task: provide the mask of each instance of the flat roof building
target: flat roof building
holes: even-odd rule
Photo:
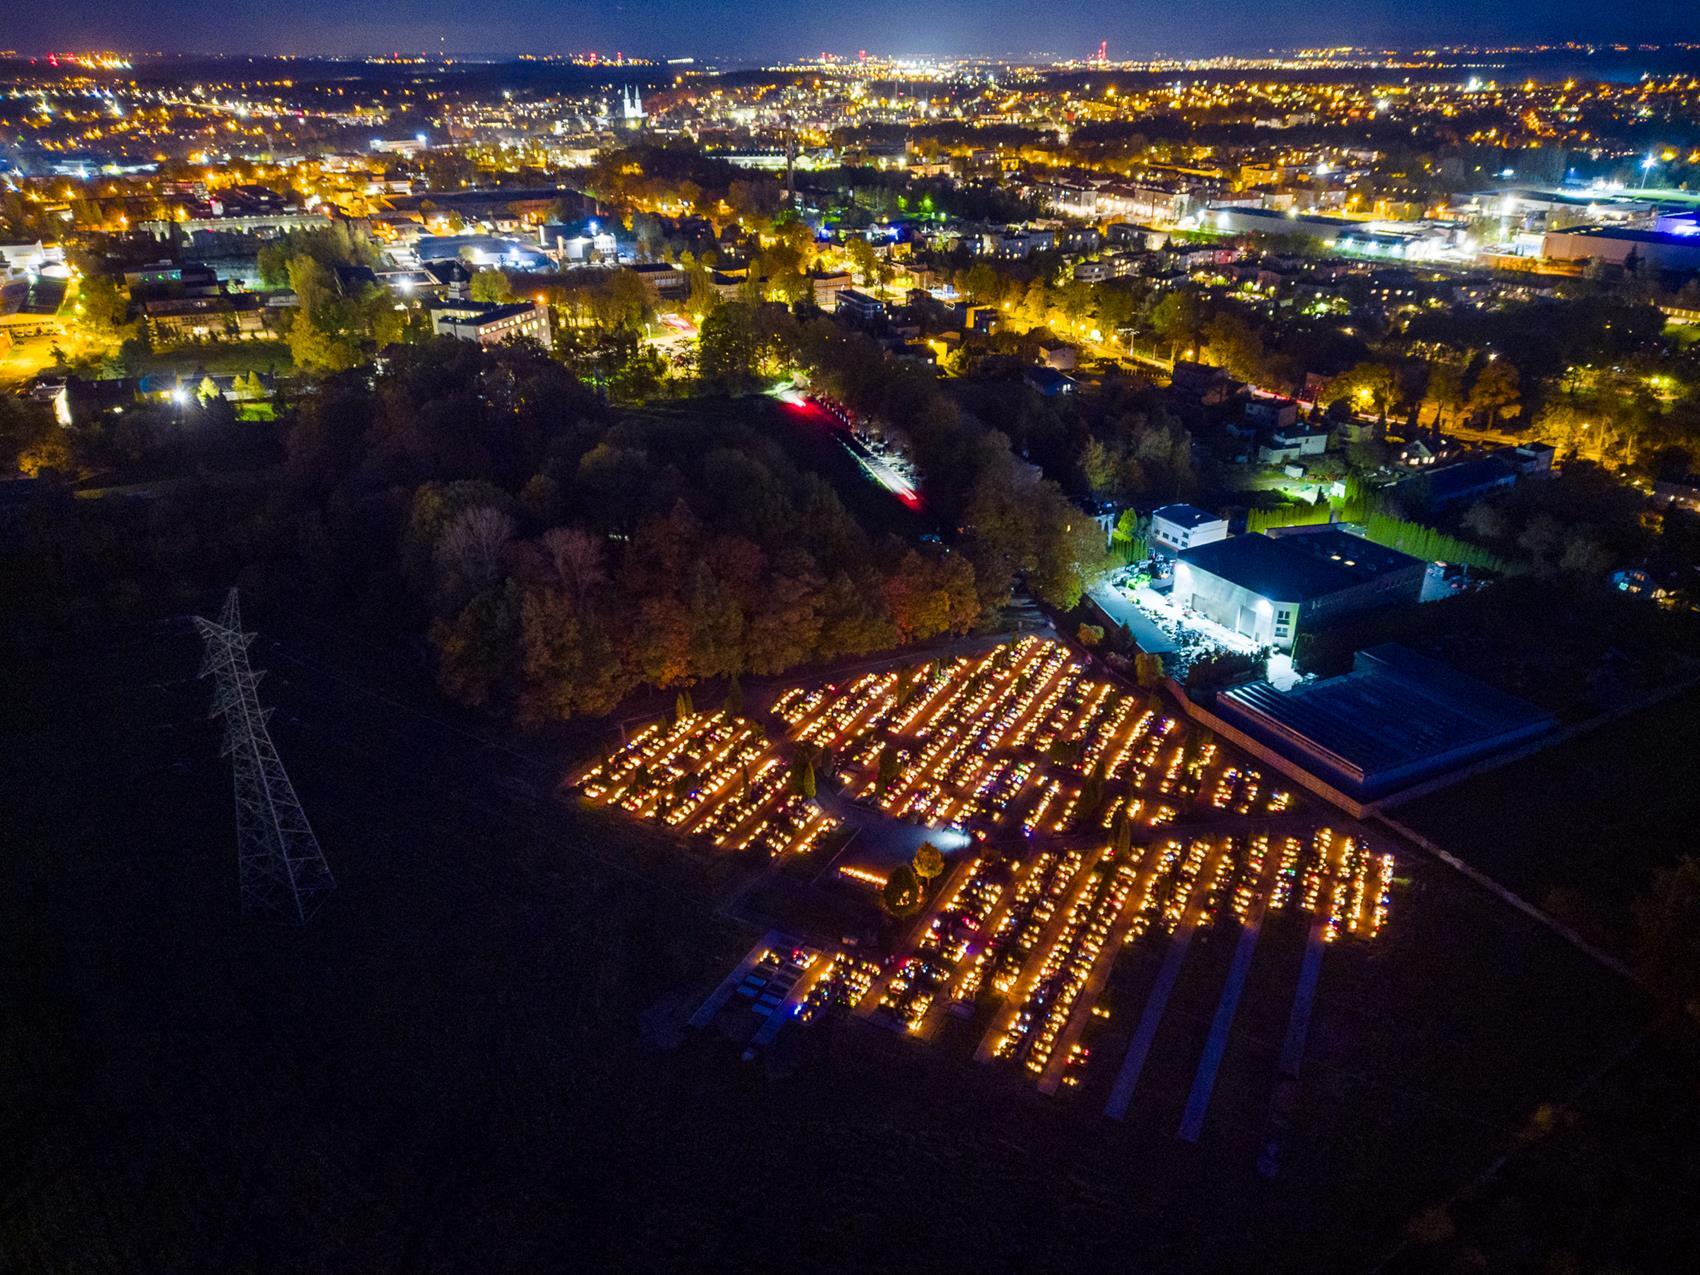
[[[1477,499],[1493,492],[1513,487],[1519,479],[1520,469],[1505,457],[1495,455],[1464,460],[1426,470],[1399,483],[1396,490],[1410,493],[1425,507],[1436,510]]]
[[[1346,615],[1419,600],[1426,564],[1420,560],[1334,528],[1322,527],[1276,538],[1258,532],[1193,547],[1178,553],[1172,592],[1174,602],[1266,647],[1291,652],[1299,635]]]
[[[836,293],[835,304],[837,314],[861,324],[873,323],[884,317],[887,312],[884,303],[876,297],[853,288],[846,288]]]
[[[1310,237],[1332,243],[1344,232],[1359,227],[1363,224],[1347,219],[1314,214],[1301,214],[1276,210],[1227,206],[1211,206],[1201,214],[1200,223],[1205,228],[1229,234],[1257,233],[1275,236]]]
[[[1151,516],[1150,540],[1153,544],[1175,553],[1192,547],[1226,539],[1228,534],[1228,520],[1189,504],[1170,504],[1154,510]]]
[[[1621,227],[1579,227],[1545,233],[1541,254],[1551,260],[1596,261],[1625,267],[1634,262],[1651,269],[1686,272],[1700,270],[1700,234],[1667,232]]]
[[[545,306],[526,303],[500,305],[465,302],[433,308],[433,328],[436,335],[446,335],[487,345],[498,345],[513,339],[531,339],[548,349],[552,341],[548,312]]]
[[[1224,720],[1350,796],[1369,800],[1435,776],[1552,729],[1553,715],[1397,644],[1385,644],[1357,652],[1351,673],[1279,690],[1266,680],[1236,687],[1217,696],[1213,709]]]

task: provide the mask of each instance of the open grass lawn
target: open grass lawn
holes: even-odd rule
[[[155,351],[146,357],[143,374],[197,374],[232,375],[251,371],[287,375],[293,371],[293,364],[287,344],[280,340],[224,342],[181,346]]]
[[[1600,729],[1397,809],[1394,816],[1532,901],[1622,952],[1630,941],[1633,899],[1646,887],[1654,869],[1696,850],[1695,828],[1700,825],[1700,784],[1694,780],[1693,759],[1700,754],[1700,689],[1694,689]]]

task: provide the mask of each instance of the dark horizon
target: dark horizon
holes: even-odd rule
[[[784,0],[759,0],[739,5],[664,0],[566,12],[529,0],[495,0],[471,20],[462,7],[433,0],[418,5],[376,0],[352,19],[346,6],[315,0],[282,9],[221,15],[215,44],[198,6],[175,0],[140,7],[125,0],[98,0],[70,9],[33,2],[14,9],[0,44],[24,56],[97,49],[168,55],[355,57],[423,53],[482,59],[597,53],[757,62],[833,53],[852,58],[859,52],[897,57],[1048,59],[1086,57],[1104,40],[1115,58],[1249,56],[1325,46],[1409,50],[1437,47],[1620,42],[1661,44],[1700,39],[1690,6],[1669,0],[1641,0],[1602,14],[1598,7],[1562,0],[1533,11],[1450,0],[1347,4],[1342,0],[1269,0],[1248,35],[1243,5],[1206,0],[1177,15],[1146,0],[1118,0],[1047,16],[1042,41],[1023,38],[1026,9],[1005,1],[941,0],[920,16],[910,5],[817,5],[802,14]]]

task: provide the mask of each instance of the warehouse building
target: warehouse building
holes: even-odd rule
[[[1548,713],[1395,643],[1358,651],[1351,673],[1281,690],[1262,680],[1221,693],[1213,709],[1224,722],[1352,798],[1369,801],[1479,760],[1553,729],[1554,718]]]
[[[1426,567],[1423,561],[1331,527],[1306,527],[1278,538],[1256,533],[1189,548],[1177,556],[1171,599],[1178,605],[1277,652],[1291,652],[1299,636],[1346,615],[1419,600]]]
[[[1624,267],[1634,264],[1653,270],[1679,272],[1700,271],[1700,234],[1668,232],[1620,227],[1580,227],[1546,232],[1541,253],[1550,260],[1575,261],[1592,261]]]

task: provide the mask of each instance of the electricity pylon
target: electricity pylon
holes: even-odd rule
[[[224,717],[223,755],[230,756],[233,765],[241,904],[243,915],[264,911],[289,924],[304,925],[324,898],[335,889],[335,883],[266,727],[270,711],[260,708],[256,688],[261,675],[251,669],[247,650],[255,635],[242,633],[237,589],[231,588],[217,621],[195,616],[195,624],[206,646],[199,676],[217,678],[212,716]]]

